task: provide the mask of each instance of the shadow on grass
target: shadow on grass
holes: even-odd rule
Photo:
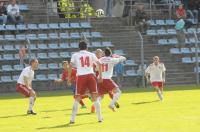
[[[86,115],[95,114],[93,113],[87,112],[89,113],[81,113],[75,114],[78,116]],[[67,115],[71,115],[71,113],[69,114],[65,114]]]
[[[30,116],[27,114],[24,114],[20,115],[14,115],[2,116],[0,118],[10,118],[21,117]],[[31,114],[31,116],[32,116],[32,115]]]
[[[37,128],[37,130],[50,129],[62,128],[67,127],[75,127],[84,125],[95,124],[100,123],[98,122],[90,122],[86,123],[83,123],[79,124],[81,123],[78,124],[74,123],[76,124],[72,124],[68,123],[60,125],[48,127],[43,127]]]
[[[39,111],[42,112],[48,113],[52,112],[65,111],[71,111],[73,109],[63,109],[61,110],[49,110]]]
[[[138,105],[147,104],[157,102],[161,101],[159,100],[155,100],[153,101],[146,101],[133,103],[131,104]]]

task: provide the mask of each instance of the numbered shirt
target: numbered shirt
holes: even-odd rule
[[[21,73],[17,82],[17,83],[25,85],[24,78],[25,77],[27,77],[27,79],[29,86],[31,84],[34,77],[34,72],[31,67],[32,66],[27,66],[29,67],[24,68]]]
[[[120,58],[105,57],[100,58],[100,61],[102,65],[102,78],[105,79],[111,79],[113,75],[113,70],[114,66],[118,63],[126,60],[126,58],[122,56],[118,57]]]
[[[163,80],[162,73],[166,71],[166,69],[163,63],[158,63],[160,64],[156,65],[153,63],[149,65],[145,71],[145,72],[150,74],[150,81],[152,82],[159,81],[157,82],[162,82]]]
[[[75,64],[75,66],[77,69],[77,76],[90,74],[94,74],[93,68],[93,64],[97,62],[98,62],[98,60],[96,56],[94,56],[96,55],[92,53],[85,50],[82,50],[78,52],[73,54],[71,58],[71,63],[74,64]]]

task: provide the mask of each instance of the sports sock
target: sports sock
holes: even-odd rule
[[[78,109],[78,104],[80,103],[76,100],[75,99],[73,106],[72,112],[71,121],[74,122],[75,121],[75,117]]]
[[[35,98],[31,96],[30,98],[29,96],[29,111],[31,111],[33,107]]]
[[[99,100],[97,99],[94,103],[94,105],[96,109],[96,111],[98,115],[98,120],[101,121],[102,120],[101,109],[101,105]]]
[[[111,101],[110,105],[113,109],[115,103],[116,103],[119,98],[121,94],[120,92],[115,92],[117,93],[114,93],[112,101]]]

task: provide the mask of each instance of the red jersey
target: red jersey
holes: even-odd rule
[[[76,81],[77,75],[76,77],[77,70],[74,68],[72,68],[71,77],[72,82],[76,82]],[[67,79],[68,75],[68,71],[64,70],[63,70],[61,79],[63,80],[63,81]]]

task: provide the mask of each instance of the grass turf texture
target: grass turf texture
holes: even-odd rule
[[[87,99],[83,99],[88,108],[86,109],[79,109],[77,115],[75,124],[70,125],[68,124],[70,119],[73,100],[73,98],[69,91],[38,92],[38,97],[34,108],[38,115],[26,115],[26,111],[28,106],[28,99],[23,97],[18,94],[0,94],[0,132],[30,132],[34,131],[49,132],[61,132],[65,131],[80,132],[151,132],[199,132],[200,128],[200,87],[192,86],[176,86],[172,87],[166,87],[164,94],[164,101],[160,102],[155,92],[152,88],[142,89],[136,89],[130,88],[122,89],[123,93],[119,101],[120,107],[115,113],[108,109],[108,104],[111,102],[107,94],[102,101],[102,113],[104,120],[101,124],[97,122],[97,113],[90,114],[90,110],[91,102]]]

